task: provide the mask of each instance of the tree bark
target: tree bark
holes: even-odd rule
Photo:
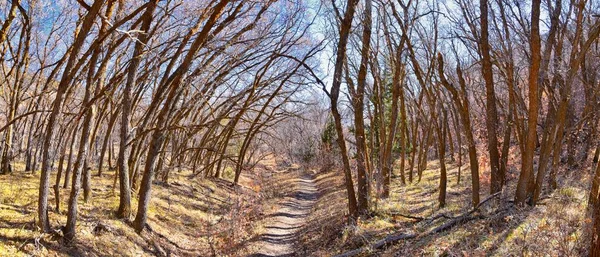
[[[498,123],[497,115],[496,100],[493,77],[492,64],[490,53],[490,47],[488,39],[488,0],[480,0],[481,24],[481,36],[479,44],[482,57],[482,74],[485,82],[486,92],[486,122],[488,149],[490,164],[491,177],[490,190],[491,194],[498,192],[502,189],[504,178],[503,174],[500,174],[499,163],[498,143],[496,127]]]
[[[540,4],[541,0],[532,0],[531,35],[530,41],[531,47],[531,59],[528,83],[529,105],[527,131],[526,142],[522,160],[522,167],[517,186],[515,198],[515,203],[522,204],[533,194],[532,189],[529,185],[533,178],[533,161],[536,145],[537,133],[536,133],[539,108],[538,83],[541,57],[540,48],[539,24],[540,10]]]
[[[477,152],[472,130],[470,115],[470,110],[467,96],[466,83],[463,77],[462,71],[458,65],[457,68],[457,72],[461,89],[461,93],[445,78],[443,67],[444,64],[442,55],[438,54],[438,71],[443,86],[450,92],[459,112],[460,117],[463,124],[463,131],[467,140],[471,174],[472,184],[472,202],[473,206],[478,206],[480,197],[479,192],[480,191],[479,184],[479,166],[477,156]]]
[[[329,95],[332,115],[334,119],[335,126],[337,134],[337,142],[339,147],[343,165],[345,182],[348,200],[349,218],[350,216],[349,222],[353,223],[358,214],[357,201],[353,183],[348,155],[342,125],[341,116],[338,110],[338,101],[341,83],[344,61],[346,57],[346,48],[356,7],[358,0],[348,0],[346,10],[343,18],[341,21],[341,25],[338,44],[337,45],[336,58],[333,77],[333,81],[330,94]]]
[[[354,117],[357,154],[357,187],[357,201],[358,199],[357,207],[360,215],[366,215],[369,210],[368,201],[369,203],[369,189],[366,171],[366,156],[367,154],[364,121],[364,96],[366,84],[367,69],[369,60],[371,40],[371,32],[372,20],[371,18],[372,0],[366,0],[364,10],[364,22],[362,39],[361,62],[358,74],[357,88],[353,103],[354,105]]]
[[[42,165],[40,183],[38,205],[38,226],[45,232],[50,232],[50,225],[48,217],[48,195],[50,179],[50,167],[51,161],[50,150],[56,124],[56,120],[63,105],[63,97],[75,75],[72,69],[74,65],[83,44],[103,4],[103,1],[95,1],[85,16],[80,29],[73,44],[67,63],[64,69],[62,77],[59,83],[57,92],[52,106],[52,110],[47,122],[46,131],[42,148]]]
[[[134,84],[137,79],[137,70],[140,63],[144,48],[149,40],[149,32],[154,10],[156,7],[158,0],[152,0],[142,15],[142,21],[141,30],[145,32],[140,34],[139,38],[136,42],[132,59],[129,65],[127,79],[123,91],[121,124],[119,137],[120,141],[117,163],[119,178],[119,206],[117,212],[117,217],[124,219],[129,219],[131,212],[131,188],[129,174],[129,169],[127,161],[129,159],[130,147],[128,144],[131,136],[130,128],[130,124],[132,116],[132,92]]]

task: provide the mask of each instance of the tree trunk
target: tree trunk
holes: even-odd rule
[[[142,33],[136,42],[132,59],[129,65],[127,79],[123,90],[122,111],[120,133],[120,142],[117,163],[119,178],[119,206],[117,212],[117,217],[127,219],[129,219],[131,212],[131,188],[129,174],[129,168],[128,163],[130,151],[128,144],[131,136],[130,128],[130,124],[132,116],[132,92],[134,84],[137,79],[137,70],[140,63],[144,47],[147,43],[149,39],[148,33]],[[152,20],[153,13],[158,1],[152,0],[141,17],[142,21],[141,30],[147,32],[149,31]],[[107,130],[107,139],[110,132]],[[110,130],[111,125],[108,126]]]
[[[48,119],[42,150],[42,165],[40,181],[38,205],[38,224],[41,228],[43,232],[50,232],[50,224],[48,218],[48,195],[50,179],[50,167],[51,161],[50,150],[56,124],[56,120],[59,114],[63,104],[63,99],[64,95],[72,81],[75,75],[71,70],[74,65],[83,44],[93,24],[95,19],[101,8],[103,1],[95,1],[88,11],[84,18],[80,29],[73,44],[67,63],[65,66],[62,77],[59,83],[57,92],[52,106],[52,110]]]
[[[105,155],[107,151],[109,142],[111,142],[111,137],[113,128],[116,123],[116,121],[119,116],[119,109],[121,108],[117,108],[117,109],[110,119],[107,127],[105,136],[101,147],[99,160],[98,161],[98,176],[101,177],[102,175],[103,168],[104,164]],[[113,156],[110,155],[110,149],[108,157],[109,159]],[[109,167],[110,169],[110,165],[109,163]]]
[[[353,98],[355,131],[357,154],[357,200],[357,207],[360,215],[366,215],[369,210],[369,189],[366,171],[366,157],[367,153],[364,123],[364,96],[366,84],[367,69],[368,65],[370,52],[371,30],[372,23],[371,14],[372,5],[371,0],[366,0],[364,12],[365,14],[362,39],[361,60],[358,76],[358,80],[356,92]]]
[[[81,130],[81,135],[77,159],[73,168],[73,175],[72,186],[70,194],[67,218],[67,223],[64,230],[64,234],[66,242],[72,242],[75,236],[76,231],[75,230],[76,226],[78,198],[81,185],[82,175],[83,170],[89,168],[86,167],[87,159],[91,137],[91,124],[94,117],[94,110],[90,107],[87,108],[89,109],[85,111],[85,115]],[[83,103],[83,107],[87,105],[90,99],[92,85],[88,84],[86,87]],[[88,169],[84,183],[88,184],[84,186],[88,188],[83,190],[90,192],[89,185],[89,171]]]
[[[72,135],[68,138],[70,138],[69,152],[68,156],[64,182],[63,187],[65,190],[68,186],[69,181],[70,183],[70,176],[72,168],[72,163],[74,150],[73,149],[76,142],[76,140],[78,124],[74,124],[74,128],[72,132]]]
[[[133,225],[136,232],[140,233],[146,225],[147,215],[147,210],[149,206],[152,182],[154,175],[157,158],[160,150],[165,139],[165,131],[168,119],[172,111],[173,105],[177,103],[178,89],[183,80],[184,75],[188,70],[196,54],[201,46],[205,43],[212,28],[222,15],[225,8],[228,4],[230,0],[221,0],[212,8],[210,16],[205,22],[204,26],[190,46],[187,54],[175,72],[165,82],[166,88],[169,88],[169,93],[164,102],[166,103],[158,114],[156,125],[157,129],[152,135],[150,142],[140,189],[140,194],[137,212]]]
[[[472,203],[474,207],[478,205],[480,200],[479,191],[480,191],[479,184],[479,166],[477,156],[477,152],[472,130],[470,115],[470,111],[466,87],[466,83],[462,74],[462,71],[458,65],[456,69],[461,90],[460,92],[451,84],[447,80],[444,74],[443,65],[444,64],[442,55],[438,54],[438,72],[443,86],[450,92],[459,112],[465,136],[467,140],[470,166],[472,183]]]
[[[529,185],[533,178],[533,159],[536,146],[537,132],[536,134],[539,108],[538,84],[541,54],[540,53],[539,19],[540,13],[540,0],[532,0],[531,37],[530,41],[531,47],[531,60],[528,84],[529,98],[529,105],[527,131],[526,142],[522,160],[522,167],[517,186],[515,198],[515,203],[522,204],[530,197],[533,192]]]
[[[354,14],[358,0],[348,0],[346,9],[341,25],[339,39],[337,46],[336,59],[333,78],[333,82],[330,94],[331,111],[334,119],[337,136],[337,141],[340,151],[343,164],[345,182],[348,200],[349,216],[349,222],[353,223],[355,219],[358,215],[358,211],[356,195],[354,189],[350,167],[341,118],[337,107],[341,83],[343,68],[343,64],[346,57],[346,48]]]
[[[501,191],[504,179],[499,169],[499,162],[498,143],[496,127],[498,123],[497,115],[496,100],[493,76],[492,63],[490,53],[490,46],[488,40],[488,0],[480,0],[481,22],[481,38],[479,43],[482,56],[482,74],[485,82],[486,92],[486,123],[488,147],[491,174],[490,193],[491,194]]]
[[[411,156],[410,160],[409,177],[409,182],[412,183],[413,181],[413,171],[415,166],[415,162],[417,150],[418,135],[419,119],[415,116],[412,123],[414,124],[412,129]]]
[[[444,126],[444,119],[448,119],[447,118],[444,110],[443,112],[442,119],[439,124],[436,120],[436,128],[438,136],[438,150],[440,166],[440,172],[439,195],[438,200],[439,204],[439,208],[444,208],[446,204],[446,198],[447,176],[447,171],[445,161],[446,134],[446,126]],[[435,113],[435,110],[431,111]]]
[[[3,149],[2,153],[1,166],[1,174],[7,174],[12,173],[12,167],[11,163],[13,156],[13,130],[14,126],[13,124],[9,124],[5,132],[4,144],[2,148]],[[13,89],[11,95],[10,102],[6,119],[8,121],[12,121],[15,116],[16,110],[18,107],[17,101],[18,93],[18,87]]]
[[[399,90],[400,112],[400,127],[401,125],[400,134],[400,170],[401,180],[403,184],[406,184],[405,168],[406,162],[406,156],[407,152],[406,151],[408,139],[408,127],[406,105],[404,87],[403,85],[400,85]],[[412,183],[412,171],[410,175],[410,180]],[[403,83],[400,80],[399,83]],[[404,77],[404,74],[401,76]]]

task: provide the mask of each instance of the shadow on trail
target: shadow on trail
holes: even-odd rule
[[[273,213],[267,216],[271,220],[265,228],[265,232],[258,236],[256,243],[257,253],[248,256],[256,257],[271,256],[295,256],[295,245],[310,213],[318,197],[318,191],[315,185],[313,175],[304,172],[292,171],[297,173],[299,178],[293,180],[289,186],[294,187],[293,191],[282,198],[277,205],[277,210]]]

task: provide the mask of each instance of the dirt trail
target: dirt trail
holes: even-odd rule
[[[299,177],[293,181],[294,185],[289,185],[294,187],[295,191],[291,194],[280,199],[277,204],[277,207],[273,213],[269,215],[270,217],[266,226],[266,230],[259,238],[259,239],[253,246],[255,253],[249,256],[261,257],[259,256],[295,256],[295,247],[300,231],[305,224],[306,219],[310,214],[311,210],[317,199],[318,192],[312,175],[305,171],[292,171]]]

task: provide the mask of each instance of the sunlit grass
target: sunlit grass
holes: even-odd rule
[[[74,246],[81,251],[98,255],[121,256],[142,256],[151,255],[156,243],[172,251],[184,251],[176,247],[187,249],[182,254],[196,256],[211,252],[209,241],[220,249],[227,249],[221,245],[230,243],[220,237],[229,237],[226,224],[232,222],[227,214],[235,199],[254,196],[246,192],[239,196],[229,188],[227,183],[218,185],[217,180],[203,179],[199,177],[190,180],[190,171],[184,171],[180,173],[171,172],[170,185],[154,184],[152,192],[153,196],[148,211],[148,223],[153,230],[170,241],[145,233],[138,235],[128,223],[115,217],[115,212],[119,205],[119,197],[118,188],[113,190],[114,171],[105,171],[102,177],[95,176],[97,172],[92,169],[92,198],[87,204],[83,200],[83,189],[78,202],[77,239]],[[39,186],[39,172],[25,172],[23,163],[14,163],[12,174],[0,176],[0,256],[66,256],[73,255],[73,248],[64,246],[58,238],[48,235],[41,234],[35,223],[37,216],[37,201]],[[53,171],[51,175],[49,198],[49,215],[52,226],[57,229],[66,222],[66,212],[70,190],[62,188],[64,181],[60,182],[60,196],[61,212],[57,213],[55,209],[54,186],[57,174]],[[132,204],[132,220],[137,210],[137,195],[133,193]],[[106,230],[96,228],[100,224]],[[213,233],[208,233],[208,225]],[[249,236],[241,234],[244,238]]]
[[[568,173],[561,173],[559,180],[563,183],[556,192],[543,192],[540,204],[534,207],[516,207],[510,202],[514,196],[516,178],[515,174],[508,174],[512,179],[497,200],[488,201],[474,216],[478,217],[464,224],[458,225],[449,230],[407,241],[401,241],[384,251],[376,254],[384,256],[565,256],[577,256],[582,254],[585,228],[590,226],[585,217],[585,212],[589,181],[589,176],[576,177]],[[471,179],[469,166],[463,161],[461,180],[457,185],[458,174],[457,163],[447,161],[448,174],[446,204],[445,208],[439,208],[438,198],[440,177],[439,162],[435,160],[429,162],[419,182],[415,168],[413,183],[408,182],[408,170],[406,171],[407,185],[402,184],[398,169],[394,170],[390,198],[379,200],[373,187],[371,207],[375,216],[360,221],[357,227],[345,227],[343,222],[338,223],[339,231],[334,242],[319,248],[322,253],[339,253],[366,245],[393,233],[401,232],[421,235],[451,220],[446,218],[440,218],[433,221],[420,221],[396,215],[398,213],[427,219],[442,214],[452,217],[468,212],[472,208],[471,199]],[[485,199],[489,194],[489,170],[480,166],[480,199]],[[328,208],[329,212],[340,214],[346,213],[345,189],[342,184],[333,195],[338,195],[343,204]],[[343,182],[342,174],[340,170],[336,176]],[[323,208],[329,207],[325,204]]]

